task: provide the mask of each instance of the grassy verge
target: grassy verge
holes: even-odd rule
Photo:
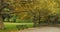
[[[5,24],[5,30],[0,30],[0,32],[9,32],[13,31],[16,32],[18,30],[16,26],[17,25],[27,25],[28,29],[29,28],[33,27],[33,23],[6,23],[5,21],[4,26]]]

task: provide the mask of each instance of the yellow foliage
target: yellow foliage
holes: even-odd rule
[[[59,6],[59,4],[56,2],[56,0],[25,0],[25,2],[23,1],[23,2],[21,2],[22,0],[13,0],[14,1],[10,0],[11,1],[11,4],[10,4],[12,7],[14,7],[14,10],[15,12],[26,11],[28,10],[28,11],[33,11],[33,12],[36,12],[38,14],[37,12],[38,12],[42,10],[42,11],[45,11],[48,10],[48,11],[51,11],[49,13],[56,13],[58,5]],[[26,16],[29,16],[25,14],[21,17],[24,18]],[[37,8],[39,9],[39,11],[38,10],[35,10]],[[13,4],[13,2],[15,3]],[[21,12],[20,14],[22,14]],[[31,1],[29,2],[29,1]],[[45,9],[47,9],[45,10]],[[15,2],[14,2],[15,1]],[[24,13],[24,12],[23,12]],[[46,12],[47,13],[47,12]]]

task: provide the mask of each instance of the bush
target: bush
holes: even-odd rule
[[[32,23],[32,20],[18,20],[15,22],[20,23]]]
[[[23,29],[29,28],[26,26],[28,25],[16,25],[16,26],[18,30]]]

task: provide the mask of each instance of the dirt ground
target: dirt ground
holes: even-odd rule
[[[60,32],[60,27],[40,27],[38,28],[31,28],[23,30],[18,31],[20,32]]]

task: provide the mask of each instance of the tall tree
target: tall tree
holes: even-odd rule
[[[0,0],[0,29],[4,29],[5,28],[3,23],[1,11],[3,10],[1,10],[2,8],[2,1],[4,0]]]

